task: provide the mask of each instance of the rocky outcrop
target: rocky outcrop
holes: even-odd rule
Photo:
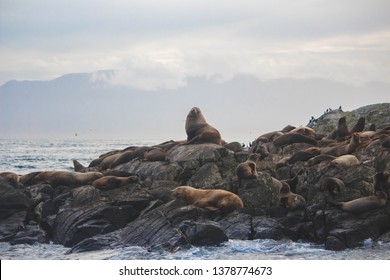
[[[108,189],[96,188],[91,185],[74,186],[52,185],[48,182],[36,182],[32,179],[37,174],[29,174],[23,183],[0,176],[0,241],[15,243],[53,242],[72,247],[71,252],[76,252],[134,245],[173,251],[186,245],[201,246],[218,244],[229,239],[253,240],[266,238],[300,240],[321,243],[326,249],[337,250],[359,246],[367,238],[386,240],[390,230],[390,204],[358,214],[350,213],[337,208],[338,203],[372,195],[379,191],[374,179],[376,173],[390,171],[390,151],[381,145],[376,133],[364,138],[360,137],[361,143],[358,148],[351,152],[360,161],[357,166],[343,167],[330,163],[333,158],[323,152],[329,147],[344,145],[351,139],[351,134],[337,140],[326,138],[326,134],[335,129],[339,118],[346,116],[350,129],[353,125],[348,118],[353,114],[357,119],[366,114],[366,126],[379,119],[378,127],[385,128],[388,113],[383,113],[390,108],[379,104],[377,107],[365,107],[347,114],[339,110],[329,112],[317,121],[313,129],[283,130],[258,137],[249,149],[231,149],[212,143],[192,144],[170,141],[157,145],[167,154],[163,161],[149,161],[140,153],[128,158],[111,169],[109,159],[104,162],[105,157],[128,152],[128,148],[103,155],[96,161],[106,163],[86,168],[78,165],[80,172],[99,171],[105,175],[124,176],[138,176],[141,180]],[[185,200],[173,198],[170,191],[182,184],[201,189],[220,189],[236,193],[241,199],[245,207],[231,212],[213,211],[187,204]],[[237,165],[247,160],[251,153],[259,151],[261,159],[257,163],[257,177],[252,179],[239,179],[235,174]],[[336,178],[342,181],[343,189],[325,185],[326,178]],[[294,203],[299,200],[306,207],[294,207]],[[389,134],[388,130],[381,130],[381,134]],[[142,146],[142,151],[151,150]],[[296,137],[300,132],[304,137]]]

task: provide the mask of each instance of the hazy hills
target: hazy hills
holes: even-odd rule
[[[328,108],[337,108],[341,105],[344,110],[351,110],[365,105],[390,101],[390,85],[382,83],[371,83],[359,87],[321,79],[307,79],[303,80],[285,79],[262,81],[252,76],[241,75],[223,83],[201,77],[193,77],[187,79],[184,87],[169,90],[163,89],[148,91],[116,85],[109,82],[113,71],[101,71],[98,75],[91,73],[69,74],[50,81],[10,81],[0,87],[0,138],[21,137],[74,137],[75,133],[80,137],[120,138],[169,140],[170,139],[185,139],[184,121],[188,112],[194,105],[200,107],[208,122],[219,129],[226,140],[250,141],[261,133],[282,128],[286,125],[306,125],[311,116],[318,117]]]

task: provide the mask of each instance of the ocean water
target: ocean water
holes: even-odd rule
[[[115,260],[138,259],[168,259],[172,260],[201,259],[207,260],[214,259],[271,259],[275,260],[284,259],[309,259],[313,260],[320,259],[386,260],[390,259],[390,243],[375,242],[369,239],[365,241],[362,247],[338,252],[324,250],[322,245],[286,240],[277,241],[273,240],[256,240],[252,241],[230,240],[218,246],[206,247],[194,247],[184,248],[174,253],[167,252],[163,250],[151,251],[142,247],[128,247],[90,252],[71,254],[67,254],[69,249],[57,244],[12,245],[0,241],[0,259],[52,259],[56,260],[73,259],[84,259],[93,260],[108,259]],[[45,140],[0,139],[0,172],[10,171],[21,175],[36,171],[53,170],[73,170],[73,162],[74,158],[85,165],[102,154],[111,150],[122,149],[134,145],[152,145],[164,142],[156,140],[90,140],[74,138],[75,139]]]

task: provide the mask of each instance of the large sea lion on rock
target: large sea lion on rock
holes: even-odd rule
[[[349,167],[356,166],[360,165],[360,162],[356,156],[352,155],[345,155],[338,157],[331,161],[330,164],[330,165],[338,167]]]
[[[218,130],[212,126],[207,123],[201,111],[198,107],[193,107],[190,111],[186,119],[185,128],[187,135],[187,144],[202,143],[212,143],[216,144],[221,145],[221,136]]]
[[[276,147],[280,147],[296,143],[305,143],[313,145],[317,145],[317,143],[316,139],[312,138],[313,137],[306,136],[300,133],[298,133],[290,132],[276,138],[273,142],[273,143]]]
[[[237,209],[243,208],[243,203],[239,196],[231,192],[225,190],[217,189],[196,189],[192,187],[188,186],[181,186],[172,190],[172,195],[176,198],[181,198],[185,199],[188,203],[193,205],[197,207],[204,208],[211,211],[217,211],[228,212],[233,211]]]
[[[357,214],[363,213],[371,210],[385,206],[387,199],[387,194],[381,191],[378,191],[373,195],[356,199],[346,202],[331,203],[340,209],[346,211],[351,212]]]
[[[322,153],[338,157],[344,155],[354,153],[359,146],[360,144],[360,137],[358,133],[354,133],[351,139],[348,144],[344,144],[332,147],[322,148]]]
[[[27,176],[28,180],[28,184],[34,184],[38,183],[45,182],[49,183],[52,187],[61,186],[59,185],[68,186],[80,186],[89,184],[98,179],[104,176],[99,172],[90,172],[82,173],[78,172],[60,171],[45,171],[43,172],[34,172],[31,176]]]

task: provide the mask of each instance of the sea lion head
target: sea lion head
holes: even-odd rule
[[[186,130],[192,126],[195,125],[205,124],[206,122],[206,121],[199,107],[193,107],[188,114],[186,120]]]
[[[181,186],[177,187],[171,191],[171,195],[176,198],[185,198],[185,195],[187,191],[188,187],[184,186]]]

